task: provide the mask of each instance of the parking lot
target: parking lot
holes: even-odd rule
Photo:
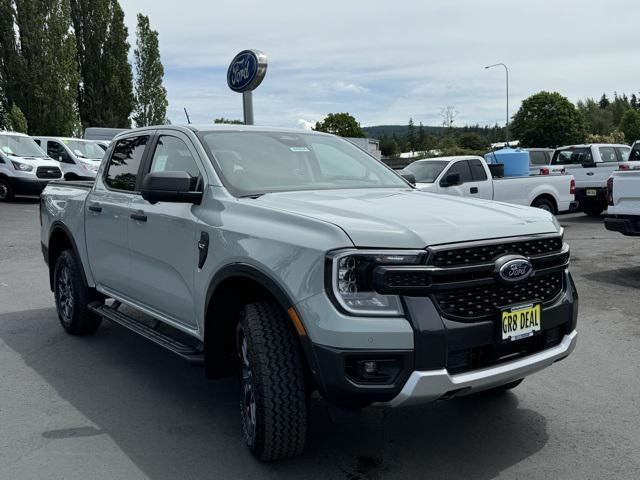
[[[305,478],[340,479],[417,478],[636,478],[640,467],[640,376],[640,326],[638,314],[640,285],[640,241],[605,230],[602,221],[578,213],[559,217],[572,250],[572,271],[580,295],[579,344],[573,356],[530,378],[512,392],[498,397],[467,397],[416,408],[388,411],[368,409],[357,424],[333,425],[320,398],[313,400],[311,429],[305,453],[300,458],[268,465],[257,462],[243,445],[237,410],[237,380],[207,381],[199,369],[115,325],[105,324],[94,337],[80,338],[65,335],[58,324],[39,243],[38,201],[23,199],[0,207],[0,478],[100,479]]]

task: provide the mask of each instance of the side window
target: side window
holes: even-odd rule
[[[186,144],[177,137],[169,136],[161,136],[158,141],[153,157],[150,172],[179,171],[187,172],[192,178],[192,190],[196,189],[197,180],[200,176],[200,171],[195,160]]]
[[[603,162],[618,162],[618,161],[614,147],[599,147],[599,150],[600,156]]]
[[[473,181],[486,181],[487,177],[485,169],[481,161],[479,160],[470,160],[469,163],[472,175]]]
[[[64,147],[60,143],[56,141],[47,141],[47,154],[55,160],[65,163],[74,164],[68,153]]]
[[[105,173],[104,181],[107,186],[114,189],[129,191],[135,191],[135,187],[139,168],[148,138],[148,136],[142,136],[119,140],[116,144]]]
[[[625,162],[629,160],[629,157],[631,152],[631,148],[627,147],[615,147],[615,149],[618,154],[619,160],[617,161]]]
[[[446,175],[453,173],[459,173],[460,175],[461,183],[464,183],[472,181],[471,171],[469,166],[469,162],[465,160],[466,161],[459,161],[453,164],[448,171]]]

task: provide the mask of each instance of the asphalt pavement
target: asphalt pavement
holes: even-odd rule
[[[94,337],[80,338],[65,335],[58,323],[41,253],[37,201],[23,199],[0,206],[0,479],[160,479],[368,479],[490,479],[494,478],[559,479],[634,479],[640,475],[640,240],[605,231],[602,221],[578,213],[559,217],[572,250],[572,271],[580,295],[579,342],[573,356],[529,378],[513,392],[497,397],[467,397],[414,408],[391,410],[367,409],[356,424],[332,424],[322,399],[313,399],[310,432],[305,453],[297,459],[265,465],[253,459],[243,445],[238,412],[237,380],[206,381],[201,370],[117,326],[105,323]]]

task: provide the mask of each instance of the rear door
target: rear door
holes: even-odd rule
[[[118,140],[107,153],[110,157],[102,175],[96,181],[94,188],[89,194],[85,203],[85,235],[90,266],[97,285],[123,297],[128,297],[131,270],[129,249],[127,239],[127,232],[129,225],[130,204],[133,198],[138,196],[138,177],[149,136],[143,135]]]
[[[493,181],[487,174],[486,168],[481,160],[477,159],[468,160],[472,177],[472,181],[469,187],[470,196],[490,200],[493,198]]]
[[[137,195],[131,202],[131,211],[135,218],[128,219],[128,239],[131,258],[132,277],[128,287],[131,296],[149,311],[157,312],[169,320],[192,329],[197,327],[195,318],[194,282],[198,264],[198,245],[201,233],[197,214],[202,207],[193,204],[162,202],[153,205]],[[202,191],[205,177],[202,161],[189,137],[180,132],[158,130],[150,152],[144,172],[181,171],[187,172],[192,178],[192,189]]]

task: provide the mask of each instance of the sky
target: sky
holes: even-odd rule
[[[486,70],[484,66],[501,62],[509,66],[511,116],[517,111],[523,99],[541,90],[558,91],[573,101],[615,92],[637,93],[640,89],[640,50],[637,39],[640,5],[637,0],[396,0],[392,1],[366,0],[268,0],[229,1],[225,0],[121,0],[134,49],[136,14],[148,14],[153,28],[158,31],[169,101],[168,115],[172,123],[185,123],[185,106],[193,123],[210,123],[217,117],[242,119],[242,97],[226,86],[226,70],[233,56],[246,48],[261,49],[269,58],[267,77],[254,93],[255,124],[288,127],[308,127],[332,112],[349,112],[364,126],[407,123],[410,117],[426,125],[441,125],[443,107],[453,106],[457,113],[455,125],[505,123],[506,115],[505,70],[501,67]]]

